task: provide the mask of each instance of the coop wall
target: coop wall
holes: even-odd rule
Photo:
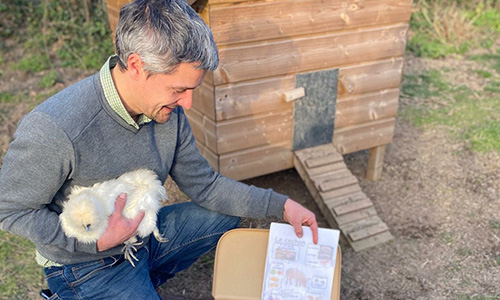
[[[201,87],[195,90],[193,108],[187,112],[200,151],[214,168],[230,178],[243,179],[262,175],[293,167],[292,139],[293,135],[293,102],[287,103],[282,98],[284,93],[295,88],[295,75],[300,73],[339,68],[333,145],[343,154],[387,144],[392,141],[396,117],[408,26],[411,10],[411,0],[251,0],[199,0],[192,4],[212,30],[220,55],[220,65],[216,71],[208,73]],[[119,7],[128,0],[107,0],[111,26],[116,23]],[[110,10],[110,3],[116,3],[116,7]]]
[[[188,113],[199,147],[213,167],[225,175],[237,179],[249,178],[293,167],[292,139],[293,117],[293,104],[283,101],[282,94],[295,88],[295,77],[297,73],[310,72],[335,68],[339,69],[338,88],[333,143],[340,153],[349,153],[391,143],[396,117],[409,19],[411,10],[411,0],[364,0],[356,1],[280,0],[252,1],[230,0],[211,0],[198,7],[198,11],[212,30],[220,55],[220,64],[218,69],[208,75],[202,87],[196,92],[192,110]]]

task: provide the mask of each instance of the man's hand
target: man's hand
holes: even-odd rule
[[[133,219],[128,219],[121,215],[126,204],[127,196],[126,194],[122,193],[117,198],[115,202],[115,210],[110,216],[108,222],[108,226],[104,234],[97,242],[97,249],[99,252],[107,250],[121,244],[137,234],[137,229],[145,214],[145,211],[140,211],[138,215]]]
[[[313,239],[313,243],[316,244],[318,243],[318,225],[316,219],[315,214],[298,203],[293,200],[289,198],[286,201],[284,206],[283,219],[287,222],[291,224],[294,228],[296,234],[300,239],[303,235],[302,225],[306,225],[309,226],[312,232]]]

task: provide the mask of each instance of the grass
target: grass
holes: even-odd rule
[[[23,45],[25,55],[21,60],[13,64],[13,68],[33,73],[39,72],[43,70],[53,69],[56,65],[66,67],[76,67],[85,70],[98,69],[110,54],[114,52],[111,34],[105,12],[104,1],[90,0],[86,1],[72,0],[13,0],[0,5],[0,37],[16,39]]]
[[[459,300],[500,300],[500,295],[487,296],[481,295],[465,295],[461,294],[457,296]]]
[[[31,242],[25,239],[0,230],[0,263],[2,270],[0,273],[0,299],[28,299],[28,291],[39,290],[42,286],[43,271],[41,267],[36,263],[34,258],[35,248]]]
[[[464,54],[473,48],[490,48],[494,43],[500,31],[500,12],[497,1],[445,1],[417,0],[414,3],[414,11],[411,17],[410,24],[410,32],[408,44],[408,50],[418,56],[432,58],[440,58],[455,54]]]
[[[15,103],[19,100],[17,96],[17,95],[13,94],[15,93],[9,92],[0,92],[0,103]]]
[[[445,79],[444,72],[440,70],[428,70],[416,75],[405,75],[402,86],[402,96],[425,100],[419,105],[404,108],[401,112],[402,116],[417,126],[424,127],[439,125],[445,126],[452,136],[466,142],[473,151],[484,152],[494,151],[500,153],[500,110],[497,109],[500,102],[500,73],[496,73],[496,70],[483,70],[480,74],[495,74],[487,78],[488,82],[484,90],[489,93],[480,95],[464,85],[453,85]],[[500,60],[500,56],[481,56],[482,60]],[[494,68],[496,64],[491,64],[489,68]]]
[[[49,69],[51,65],[50,60],[48,56],[44,54],[37,53],[30,55],[24,57],[12,66],[15,69],[25,71],[32,73],[36,73],[45,70]]]
[[[496,230],[500,230],[500,221],[494,220],[490,220],[489,225],[490,223],[490,228]]]
[[[53,86],[59,79],[59,77],[56,71],[55,70],[51,70],[47,75],[43,76],[40,82],[39,81],[39,86],[43,88],[48,88]]]
[[[457,54],[464,59],[479,62],[482,67],[472,71],[487,82],[483,92],[477,93],[466,86],[453,84],[446,79],[447,69],[425,71],[419,74],[406,75],[403,80],[402,96],[420,100],[418,104],[402,108],[400,115],[419,127],[428,128],[438,125],[446,127],[454,138],[464,141],[475,151],[500,151],[500,111],[497,106],[500,101],[500,50],[493,50],[493,43],[500,33],[500,12],[499,1],[460,0],[431,1],[415,0],[410,25],[408,52],[415,56],[430,58],[443,58]],[[97,70],[113,50],[112,41],[104,13],[103,1],[95,0],[84,1],[72,0],[13,0],[0,2],[0,63],[3,67],[8,63],[11,68],[39,75],[38,87],[46,90],[30,96],[27,91],[0,92],[0,109],[16,105],[22,101],[28,102],[31,108],[57,91],[54,85],[60,79],[55,67],[71,67],[83,70]],[[2,267],[0,274],[0,299],[28,299],[27,291],[39,290],[42,285],[42,270],[34,261],[34,245],[25,239],[0,231],[0,263]],[[16,40],[25,54],[20,60],[11,62],[6,58],[9,50],[4,42],[7,38]],[[453,244],[458,238],[454,232],[442,232],[439,236],[440,241],[446,244]],[[459,295],[458,299],[473,299],[477,300],[500,299],[500,295]],[[465,257],[475,254],[469,247],[457,249],[458,256]],[[456,261],[447,266],[447,271],[460,272],[460,263]],[[500,230],[500,220],[490,220],[489,227],[496,231]],[[202,266],[212,264],[211,258],[207,256],[200,261]],[[479,50],[486,53],[469,55],[470,50]],[[500,267],[500,255],[493,258]],[[83,2],[91,5],[83,8]]]
[[[453,232],[448,231],[444,231],[439,234],[439,237],[442,242],[448,245],[452,244],[456,239],[455,233]]]

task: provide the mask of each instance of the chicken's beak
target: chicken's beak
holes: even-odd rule
[[[88,232],[91,224],[86,224],[88,225],[84,225],[85,230]]]

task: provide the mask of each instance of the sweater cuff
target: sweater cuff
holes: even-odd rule
[[[280,218],[278,219],[283,219],[283,215],[284,205],[286,201],[289,197],[285,195],[280,194],[273,191],[271,191],[271,194],[266,216],[269,217],[274,216]]]

